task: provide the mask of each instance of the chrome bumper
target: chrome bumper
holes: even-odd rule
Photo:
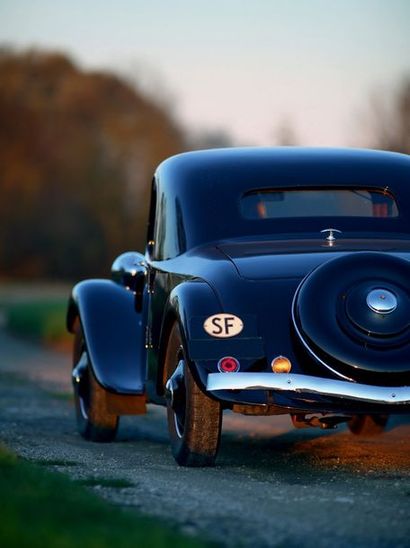
[[[207,381],[207,391],[230,390],[270,390],[284,392],[291,392],[305,396],[309,394],[378,404],[410,404],[410,387],[405,386],[399,387],[386,387],[360,384],[356,383],[297,374],[251,373],[240,373],[209,373]]]

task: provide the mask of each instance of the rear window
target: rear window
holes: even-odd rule
[[[357,217],[390,218],[398,217],[398,210],[397,205],[392,195],[385,191],[354,189],[317,189],[265,190],[247,192],[241,199],[241,211],[243,216],[248,219],[266,219],[300,217]]]

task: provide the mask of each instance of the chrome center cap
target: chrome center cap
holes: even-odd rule
[[[373,311],[379,314],[388,314],[392,312],[396,309],[398,305],[398,301],[396,296],[392,292],[385,289],[374,289],[367,294],[366,302],[369,308]]]

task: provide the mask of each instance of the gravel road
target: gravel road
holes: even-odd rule
[[[389,431],[379,438],[356,439],[343,429],[327,432],[293,429],[287,417],[250,418],[228,414],[224,416],[224,429],[218,465],[213,469],[183,469],[175,464],[170,453],[164,410],[150,405],[148,416],[122,418],[118,442],[104,445],[84,442],[76,433],[69,381],[70,357],[14,339],[0,330],[0,440],[25,458],[41,462],[74,478],[116,478],[128,480],[132,486],[119,489],[98,486],[94,488],[100,495],[119,505],[135,508],[144,513],[170,520],[189,535],[205,535],[223,546],[350,547],[409,547],[410,523],[410,423],[408,419],[391,420]]]

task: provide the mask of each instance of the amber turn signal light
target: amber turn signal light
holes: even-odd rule
[[[271,365],[272,371],[275,373],[289,373],[291,369],[292,365],[289,359],[283,356],[278,356],[272,360]]]

